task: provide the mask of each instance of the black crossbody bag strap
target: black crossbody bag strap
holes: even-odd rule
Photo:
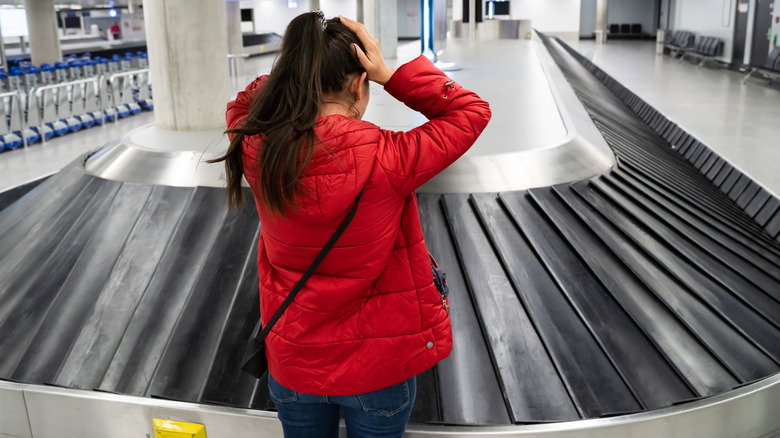
[[[271,318],[262,329],[259,334],[256,334],[260,326],[259,322],[252,336],[257,344],[261,344],[271,329],[294,299],[322,261],[338,240],[354,217],[356,213],[359,201],[363,193],[364,188],[356,197],[355,204],[351,211],[344,219],[300,279],[294,286],[290,293]]]

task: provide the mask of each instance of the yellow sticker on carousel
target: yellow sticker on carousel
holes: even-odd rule
[[[156,438],[206,438],[206,433],[205,426],[201,424],[167,420],[153,419],[154,430]]]

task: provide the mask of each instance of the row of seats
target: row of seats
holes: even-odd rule
[[[0,151],[18,148],[25,143],[30,144],[101,124],[106,120],[110,121],[133,114],[140,113],[142,109],[153,109],[148,71],[147,53],[139,52],[134,54],[128,52],[123,58],[116,54],[110,59],[97,57],[93,59],[88,53],[79,57],[73,56],[53,65],[45,64],[36,66],[27,61],[18,61],[6,71],[0,69]]]
[[[637,37],[642,35],[642,26],[640,22],[635,24],[609,24],[609,37],[620,37],[624,36],[633,37]]]
[[[752,68],[743,80],[744,84],[753,74],[758,73],[768,80],[780,81],[780,47],[774,47],[767,57],[767,58],[763,66],[759,68]]]
[[[721,56],[723,47],[723,43],[721,39],[714,37],[699,35],[698,36],[691,32],[687,31],[675,31],[670,38],[666,41],[664,45],[673,57],[679,55],[681,59],[689,56],[700,60],[699,67],[709,60]]]

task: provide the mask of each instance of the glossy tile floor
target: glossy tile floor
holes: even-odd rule
[[[598,46],[592,41],[580,41],[575,47],[644,99],[773,192],[780,192],[780,87],[754,77],[743,86],[742,74],[715,67],[698,68],[695,64],[655,55],[655,43],[647,41],[610,41],[607,45]],[[484,155],[542,147],[562,137],[565,131],[530,41],[492,41],[470,46],[463,41],[451,40],[441,60],[455,62],[463,69],[448,73],[452,78],[477,92],[490,102],[494,115],[492,122],[469,154]],[[153,122],[153,113],[143,113],[118,122],[55,139],[44,145],[34,145],[26,150],[0,152],[0,191],[55,172],[85,152],[98,148],[131,130]],[[410,111],[374,85],[366,118],[388,129],[408,129],[425,121],[423,116]],[[246,62],[245,75],[232,82],[234,92],[240,89],[256,75],[270,71],[274,55],[252,57]],[[397,66],[419,55],[419,41],[400,43],[397,59],[388,61]]]
[[[654,41],[613,40],[601,46],[590,40],[582,40],[573,47],[647,102],[776,195],[780,195],[780,85],[753,76],[744,86],[742,80],[745,74],[721,68],[714,64],[700,68],[693,62],[674,60],[668,56],[656,56]]]

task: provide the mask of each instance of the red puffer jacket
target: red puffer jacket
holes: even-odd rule
[[[283,385],[298,392],[320,395],[348,395],[382,389],[418,374],[449,355],[452,345],[450,319],[433,281],[429,259],[420,224],[415,189],[460,157],[475,141],[492,116],[487,102],[449,79],[423,56],[400,67],[384,87],[388,93],[428,118],[428,123],[404,133],[384,130],[368,122],[336,115],[320,117],[314,130],[320,142],[301,182],[304,189],[296,192],[297,208],[280,217],[268,211],[257,197],[260,192],[257,162],[263,136],[246,137],[242,145],[245,174],[255,196],[261,224],[258,260],[261,312],[265,319],[271,317],[353,205],[358,192],[366,186],[355,218],[265,340],[270,373]],[[259,77],[227,107],[228,128],[236,127],[247,113],[249,105],[265,78]]]

